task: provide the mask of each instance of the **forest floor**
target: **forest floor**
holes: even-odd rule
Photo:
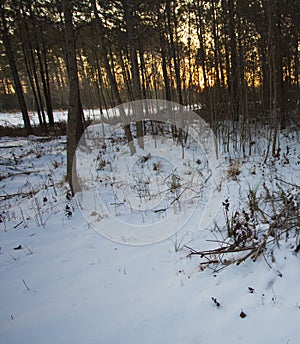
[[[266,160],[267,135],[263,128],[253,144],[251,156],[242,156],[231,147],[228,153],[223,152],[225,165],[221,203],[216,205],[215,219],[205,229],[199,225],[203,210],[201,199],[193,205],[195,209],[174,235],[151,245],[129,245],[120,240],[114,241],[101,234],[101,227],[94,230],[85,218],[84,210],[70,196],[65,178],[66,164],[66,137],[1,137],[0,145],[0,342],[4,344],[27,343],[84,343],[88,344],[179,343],[189,344],[198,343],[271,343],[294,344],[299,343],[300,301],[299,285],[300,281],[299,238],[300,133],[290,129],[280,134],[281,149],[279,157],[269,156]],[[99,169],[100,177],[104,179],[109,160],[119,155],[127,157],[124,145],[115,139],[109,148],[103,147]],[[146,164],[151,160],[151,166],[163,165],[165,160],[155,161],[141,154],[132,172],[145,176]],[[128,219],[117,220],[123,209],[108,209],[114,218],[112,225],[121,229]],[[167,152],[169,161],[179,161],[177,147]],[[155,224],[161,211],[158,207],[151,217],[142,219]],[[182,211],[184,217],[189,208],[183,201],[173,212]],[[167,163],[165,169],[160,166],[163,181],[169,173]],[[176,176],[184,174],[185,170],[178,168]],[[161,185],[150,184],[154,191]],[[110,197],[109,189],[101,190]]]

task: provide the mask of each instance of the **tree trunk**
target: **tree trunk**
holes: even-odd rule
[[[298,50],[299,40],[298,34],[299,35],[296,31],[294,41],[294,77],[297,88],[299,87],[299,54]]]
[[[8,59],[12,74],[19,103],[22,114],[23,119],[25,128],[28,135],[32,134],[33,132],[30,122],[27,107],[25,100],[22,86],[17,69],[13,51],[11,46],[6,19],[6,15],[4,7],[4,1],[2,0],[0,2],[0,12],[2,23],[2,28],[1,28],[4,47],[5,47],[6,53]]]
[[[281,12],[280,5],[278,0],[276,0],[275,5],[275,16],[276,20],[274,24],[274,45],[276,50],[275,59],[276,66],[277,82],[277,88],[278,106],[279,110],[280,124],[281,129],[284,129],[286,126],[286,117],[285,98],[286,98],[285,94],[285,90],[283,76],[283,53],[282,49],[283,49],[281,40],[282,34]]]
[[[177,52],[175,46],[174,37],[172,27],[172,20],[171,5],[171,1],[167,0],[166,3],[167,24],[167,25],[170,41],[171,55],[173,59],[174,68],[175,72],[176,87],[178,95],[178,103],[183,104],[182,92],[181,85],[180,68],[178,59],[177,58]],[[176,18],[175,17],[173,22],[175,22]]]
[[[77,178],[73,174],[73,165],[76,166],[75,155],[77,145],[84,131],[83,120],[82,122],[83,114],[80,97],[78,75],[76,56],[76,52],[74,30],[72,20],[72,0],[63,0],[63,10],[65,22],[65,29],[67,53],[67,60],[69,83],[69,106],[68,115],[67,138],[67,176],[71,191],[73,195],[80,190],[79,184]]]
[[[164,34],[160,32],[160,36],[161,52],[162,64],[162,68],[164,83],[165,93],[166,99],[167,101],[171,101],[171,97],[170,84],[167,69],[166,55],[165,48],[165,40],[163,35]]]
[[[142,99],[140,84],[140,77],[138,60],[137,51],[138,50],[137,46],[138,38],[136,34],[135,19],[133,13],[133,6],[129,0],[123,0],[123,4],[125,13],[125,17],[127,34],[129,46],[131,66],[132,80],[133,99],[134,101]],[[143,134],[143,121],[137,121],[136,124],[137,138],[138,144],[140,148],[144,149]],[[143,103],[137,102],[139,103],[134,103],[134,110],[139,117],[143,117],[143,109],[141,105]]]
[[[48,131],[45,114],[44,112],[43,105],[36,68],[36,64],[33,49],[32,44],[28,37],[30,37],[30,33],[27,22],[25,20],[24,27],[25,35],[23,34],[23,30],[21,26],[19,26],[22,42],[22,48],[26,69],[36,105],[36,109],[41,127],[44,132]],[[25,16],[25,13],[22,14]]]
[[[230,95],[231,89],[231,75],[230,60],[230,56],[228,43],[229,39],[228,26],[228,11],[227,7],[226,0],[222,0],[222,5],[224,20],[223,25],[225,26],[223,27],[224,33],[224,41],[225,59],[226,79],[226,84],[228,92]]]
[[[125,121],[126,114],[123,108],[121,99],[116,80],[111,68],[108,58],[108,53],[107,48],[102,36],[101,27],[102,27],[100,18],[97,11],[96,1],[92,0],[93,2],[93,10],[97,23],[98,35],[100,43],[103,53],[103,60],[104,66],[109,82],[111,86],[113,95],[117,104],[120,105],[120,112],[121,118]],[[129,124],[124,126],[125,135],[128,141],[130,152],[132,155],[136,153],[136,150],[134,144],[130,126]]]
[[[213,50],[214,54],[214,58],[215,76],[216,80],[215,80],[217,88],[218,90],[220,86],[220,82],[219,63],[218,53],[219,49],[219,41],[217,29],[217,25],[216,20],[217,20],[216,13],[215,5],[215,1],[216,0],[212,1],[212,24],[213,38],[214,46]]]
[[[41,114],[40,107],[34,81],[32,75],[32,69],[30,66],[25,48],[24,49],[24,44],[22,44],[22,49],[25,65],[26,70],[29,81],[31,88],[38,116],[39,122],[41,129],[45,132],[47,132],[47,127],[46,127]]]
[[[230,41],[231,63],[231,93],[232,105],[233,117],[236,122],[239,118],[239,91],[240,93],[239,86],[239,69],[237,57],[236,35],[235,30],[235,7],[234,0],[228,0],[229,14],[229,31]]]
[[[47,53],[44,40],[44,37],[42,37],[42,50],[43,58],[45,73],[45,90],[46,96],[45,94],[47,109],[47,113],[50,127],[53,128],[54,126],[54,122],[53,109],[51,96],[50,85],[50,80],[48,66],[47,57]]]
[[[35,43],[37,56],[39,64],[40,70],[40,75],[42,83],[47,112],[50,127],[53,128],[54,126],[54,122],[52,104],[50,90],[49,81],[49,77],[47,63],[47,59],[44,39],[42,31],[39,24],[36,19],[32,11],[32,0],[27,0],[27,3],[29,11],[30,19],[32,24],[33,30],[33,35]],[[40,32],[42,39],[40,43],[37,32]],[[41,48],[42,45],[42,50]]]
[[[198,0],[197,3],[197,33],[200,47],[199,48],[198,54],[199,64],[201,64],[202,71],[203,77],[204,89],[206,89],[208,85],[208,80],[206,68],[206,55],[204,41],[205,32],[203,21],[203,2]]]

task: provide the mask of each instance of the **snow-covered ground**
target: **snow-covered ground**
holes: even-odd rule
[[[10,113],[0,113],[0,126],[23,126],[22,114],[19,112],[14,112]],[[53,114],[55,122],[59,122],[66,121],[67,119],[67,110],[57,110],[53,112]],[[100,118],[100,110],[98,109],[86,109],[88,110],[84,110],[84,113],[86,118],[95,119]],[[37,112],[30,112],[29,114],[30,120],[32,125],[38,125],[39,123],[38,116]]]
[[[224,267],[219,264],[207,266],[200,264],[204,260],[197,255],[189,256],[190,249],[201,250],[217,248],[221,239],[226,237],[224,213],[224,207],[217,204],[217,227],[212,224],[205,229],[198,226],[202,208],[199,201],[194,214],[176,234],[167,239],[151,245],[132,246],[107,239],[88,224],[74,199],[70,199],[65,179],[66,157],[66,138],[32,137],[26,138],[11,138],[5,137],[0,140],[0,305],[0,343],[6,344],[25,343],[84,343],[88,344],[179,343],[187,344],[202,343],[272,343],[293,344],[299,343],[300,304],[300,266],[299,255],[294,253],[296,239],[291,230],[289,238],[282,239],[255,262],[247,260],[239,265],[233,264]],[[250,190],[262,193],[264,183],[272,190],[277,184],[287,192],[293,193],[297,203],[300,180],[300,155],[299,134],[291,131],[281,135],[281,159],[269,158],[263,163],[266,140],[257,138],[251,157],[243,158],[235,155],[233,162],[226,158],[227,164],[222,200],[228,199],[230,214],[245,207]],[[113,142],[110,153],[106,146],[100,157],[107,164],[111,152],[120,156],[126,153],[122,144]],[[178,159],[178,149],[168,151],[170,161]],[[134,167],[136,171],[142,163],[140,156]],[[99,169],[102,178],[106,167],[103,163]],[[121,220],[117,225],[122,226]]]

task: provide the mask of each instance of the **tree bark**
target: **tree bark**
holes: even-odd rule
[[[181,83],[180,68],[177,53],[175,46],[173,30],[172,25],[176,20],[177,19],[175,17],[173,22],[172,17],[171,0],[166,0],[166,4],[167,26],[170,40],[171,55],[173,59],[175,73],[176,87],[178,95],[178,102],[183,105],[182,91],[181,87]]]
[[[196,10],[197,15],[197,32],[200,48],[199,46],[198,56],[199,64],[201,65],[203,77],[204,89],[206,89],[208,85],[208,80],[206,68],[206,53],[205,49],[204,40],[205,33],[203,19],[203,5],[202,1],[197,0],[197,12]]]
[[[236,32],[235,34],[235,7],[234,0],[228,0],[229,14],[229,31],[230,41],[231,63],[231,92],[232,106],[233,116],[234,120],[239,121],[239,91],[240,93],[239,84],[239,69],[237,57]]]
[[[30,31],[28,27],[28,24],[25,19],[24,26],[19,25],[19,28],[21,36],[22,44],[22,48],[24,59],[25,65],[29,80],[32,90],[33,95],[36,105],[36,109],[41,127],[44,132],[48,131],[45,114],[44,112],[43,105],[37,73],[36,64],[34,54],[34,50],[32,46],[32,42],[27,38],[30,37]],[[25,13],[23,13],[24,19],[25,17]],[[23,30],[25,33],[24,35]]]
[[[49,124],[52,129],[54,126],[54,121],[52,103],[50,89],[49,81],[49,77],[46,52],[44,39],[42,30],[41,29],[39,23],[33,13],[32,8],[32,0],[27,0],[27,3],[29,11],[30,20],[32,24],[34,41],[36,47],[36,51],[39,64],[40,75],[42,83],[44,96]],[[42,38],[40,42],[37,33],[40,32]]]
[[[126,114],[123,108],[121,99],[116,80],[111,68],[108,58],[108,53],[106,45],[103,39],[101,30],[102,26],[101,20],[97,11],[96,1],[92,0],[93,2],[93,9],[95,17],[97,21],[97,27],[100,44],[102,48],[103,54],[102,53],[104,66],[109,82],[111,86],[113,95],[117,104],[120,105],[120,112],[121,118],[125,121]],[[135,154],[136,150],[134,144],[130,126],[129,124],[124,126],[125,135],[128,141],[129,146],[131,155]]]
[[[74,31],[72,20],[72,0],[63,0],[63,9],[65,24],[65,30],[67,53],[67,59],[69,83],[69,105],[68,114],[67,137],[67,178],[73,195],[80,190],[79,184],[77,178],[73,173],[73,166],[76,167],[76,158],[75,154],[77,145],[84,131],[83,120],[83,112],[80,97],[78,75],[76,56],[76,51]]]
[[[4,47],[5,47],[6,53],[8,59],[12,74],[19,103],[22,114],[25,129],[28,135],[32,134],[33,132],[32,126],[31,126],[29,117],[22,86],[16,65],[14,54],[11,46],[6,19],[6,15],[4,7],[4,0],[0,0],[0,12],[2,24],[1,28]]]
[[[215,0],[213,1],[212,2],[212,26],[213,36],[214,48],[213,50],[214,54],[214,58],[215,76],[216,80],[215,80],[217,88],[219,91],[220,83],[219,63],[219,58],[218,54],[219,50],[219,39],[217,29],[217,20],[215,4]]]
[[[161,51],[162,65],[162,70],[164,82],[165,90],[166,101],[171,101],[171,94],[169,76],[168,77],[167,66],[166,55],[165,46],[166,42],[165,41],[164,35],[165,34],[161,33],[161,27],[159,27],[160,34],[159,32],[160,38]]]
[[[131,66],[132,80],[133,99],[134,101],[142,99],[139,68],[137,52],[138,48],[137,47],[138,38],[136,34],[137,30],[135,26],[135,19],[133,13],[133,7],[132,3],[128,0],[122,0],[125,14],[126,27],[128,40],[130,55]],[[141,120],[136,122],[137,140],[140,148],[144,149],[143,134],[143,123]],[[142,103],[138,102],[139,103],[134,103],[134,110],[138,116],[142,117],[143,113]]]

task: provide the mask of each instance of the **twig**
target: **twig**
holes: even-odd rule
[[[300,189],[300,186],[296,184],[290,183],[276,176],[275,179],[286,184],[297,188],[298,189]]]
[[[22,277],[22,282],[23,282],[28,292],[29,290],[30,292],[30,289],[24,279]]]
[[[29,248],[28,246],[24,244],[24,245],[28,251],[28,255],[32,255],[34,253],[33,248]]]
[[[14,255],[10,254],[11,257],[16,263],[17,261],[19,258],[20,257],[16,258]]]
[[[17,224],[13,227],[15,229],[20,226],[23,222],[23,220]]]
[[[247,254],[243,257],[239,259],[236,261],[237,265],[239,265],[246,260],[251,256],[252,256],[255,251],[255,249],[252,250]]]
[[[263,240],[262,241],[259,246],[257,250],[253,259],[254,263],[257,260],[258,256],[262,253],[267,241],[268,236],[265,236],[267,237]]]
[[[0,195],[0,198],[4,199],[2,200],[7,200],[14,197],[19,196],[23,197],[21,198],[26,198],[28,196],[32,196],[34,194],[33,191],[28,191],[30,192],[24,192],[26,193],[22,192],[13,194]],[[37,190],[36,192],[38,192]]]

